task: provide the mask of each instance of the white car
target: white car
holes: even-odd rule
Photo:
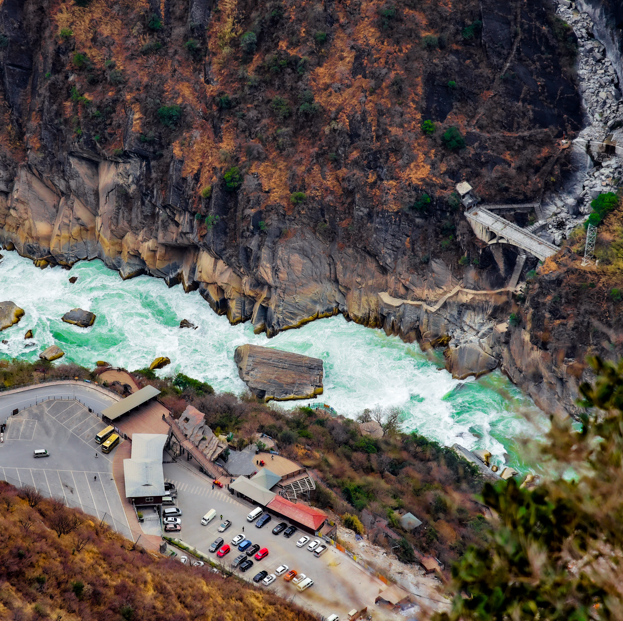
[[[187,565],[189,564],[189,560],[187,556],[181,556],[179,559],[179,561],[183,564]]]
[[[276,575],[274,574],[269,574],[269,575],[265,577],[262,583],[264,586],[268,586],[273,583],[276,579]]]
[[[181,519],[177,517],[167,517],[163,519],[164,524],[174,524],[182,526],[181,525]]]
[[[310,538],[311,537],[306,536],[302,536],[296,543],[297,547],[301,548],[306,545]]]
[[[280,576],[284,574],[288,571],[289,567],[286,565],[280,565],[275,571],[275,575],[278,576]]]
[[[297,585],[299,584],[308,577],[304,574],[298,574],[294,579],[293,577],[292,583],[293,585]]]
[[[313,552],[320,544],[320,540],[316,539],[315,539],[308,545],[307,550],[311,552]]]
[[[231,544],[235,546],[242,542],[243,541],[245,537],[243,534],[239,534],[232,539]]]
[[[206,564],[202,561],[196,561],[192,563],[193,566],[198,567],[202,567]]]

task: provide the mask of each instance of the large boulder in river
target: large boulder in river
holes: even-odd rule
[[[278,400],[305,399],[311,398],[323,393],[323,361],[318,359],[274,349],[252,345],[243,345],[236,349],[234,359],[238,366],[240,376],[255,396],[266,401],[273,399]]]
[[[62,318],[64,322],[82,327],[84,328],[92,326],[96,318],[94,313],[77,308],[75,308],[65,314]]]
[[[4,302],[0,302],[0,331],[6,329],[19,322],[20,318],[25,314],[24,310],[18,307],[14,302],[8,301]]]
[[[455,348],[449,348],[444,351],[444,355],[446,362],[446,367],[456,379],[464,379],[470,376],[478,377],[494,370],[498,365],[498,360],[485,352],[475,343],[464,343]]]
[[[150,365],[150,370],[155,370],[160,369],[170,364],[171,360],[167,357],[157,357]]]
[[[191,322],[185,319],[182,319],[180,323],[179,328],[184,328],[197,329],[197,326],[195,325]]]
[[[52,361],[60,358],[65,355],[63,351],[57,346],[53,345],[45,350],[39,354],[39,358],[43,360]]]

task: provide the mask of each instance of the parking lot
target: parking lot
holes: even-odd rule
[[[361,609],[367,606],[374,619],[395,619],[399,617],[374,605],[375,598],[384,584],[344,554],[331,547],[325,554],[317,558],[304,547],[299,549],[295,544],[302,535],[310,535],[310,541],[316,537],[299,530],[289,539],[272,533],[272,529],[281,521],[289,522],[274,515],[270,522],[259,530],[245,518],[254,506],[231,495],[226,489],[212,488],[210,480],[182,463],[164,463],[165,480],[175,484],[178,492],[177,506],[182,510],[182,532],[171,534],[232,569],[231,564],[240,552],[235,548],[221,560],[208,552],[209,546],[220,535],[229,544],[236,534],[244,533],[252,542],[269,549],[269,556],[260,561],[254,561],[254,566],[241,576],[250,581],[261,569],[272,573],[282,563],[314,580],[314,586],[301,593],[295,586],[279,578],[268,588],[300,605],[326,617],[334,613],[343,618],[353,608]],[[201,526],[200,519],[211,509],[216,509],[216,517],[208,526]],[[218,533],[219,524],[226,519],[232,520],[232,526],[223,534]]]
[[[95,434],[105,426],[95,414],[89,412],[85,406],[75,400],[48,400],[23,410],[8,418],[4,441],[0,446],[0,475],[11,484],[18,486],[31,485],[46,497],[54,497],[64,500],[68,506],[76,507],[106,522],[126,537],[131,537],[130,528],[112,474],[112,455],[104,455],[94,440]],[[50,453],[49,457],[38,459],[33,458],[34,449],[45,449]]]

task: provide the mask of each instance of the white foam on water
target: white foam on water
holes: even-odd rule
[[[9,345],[0,345],[0,356],[34,360],[45,347],[56,343],[66,352],[65,359],[91,368],[98,359],[132,370],[148,366],[156,356],[169,356],[172,364],[160,372],[163,376],[180,372],[210,383],[217,391],[241,394],[247,388],[239,377],[233,358],[235,347],[247,343],[268,346],[319,358],[324,361],[324,393],[319,400],[332,406],[342,414],[353,418],[367,408],[397,408],[401,410],[404,430],[415,430],[448,446],[457,442],[468,448],[487,448],[501,462],[505,453],[514,454],[513,444],[520,435],[539,435],[545,427],[542,414],[536,430],[518,411],[527,407],[534,413],[537,409],[498,373],[488,379],[468,382],[465,390],[453,392],[461,383],[426,357],[416,344],[407,344],[378,330],[368,329],[337,317],[315,321],[299,329],[286,331],[269,340],[265,335],[255,335],[250,324],[231,326],[225,317],[216,315],[196,291],[186,295],[181,287],[167,288],[163,281],[145,276],[125,281],[98,261],[79,263],[68,271],[58,267],[39,270],[28,260],[10,251],[0,263],[0,301],[11,300],[27,312],[19,324],[3,332],[2,339],[9,339]],[[61,322],[62,315],[75,306],[97,314],[95,325],[85,329]],[[33,329],[35,346],[30,348],[23,337],[28,329]],[[198,326],[197,330],[178,328],[183,318]],[[78,281],[72,285],[67,279],[78,275]],[[287,402],[283,407],[295,407],[297,403]]]

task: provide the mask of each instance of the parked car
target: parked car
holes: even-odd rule
[[[231,542],[232,545],[236,546],[244,540],[244,536],[243,534],[239,534],[234,537]]]
[[[233,523],[229,520],[225,520],[220,526],[219,525],[218,532],[223,532],[227,530],[231,525]]]
[[[265,513],[259,518],[255,524],[256,528],[261,528],[265,525],[272,520],[272,517],[268,514]]]
[[[258,562],[264,558],[269,555],[269,550],[266,548],[262,548],[255,554],[255,558]]]
[[[192,564],[193,566],[198,567],[202,567],[206,564],[202,561],[194,561]]]
[[[181,530],[181,525],[177,524],[165,524],[164,529],[165,532],[180,532]]]
[[[287,572],[289,568],[287,565],[280,565],[275,571],[275,575],[278,576],[280,576]]]
[[[246,551],[252,544],[251,540],[245,539],[238,545],[238,549],[242,552]]]
[[[235,558],[232,564],[233,567],[237,567],[246,559],[246,555],[242,554],[241,554]]]
[[[282,522],[278,524],[273,528],[272,533],[275,535],[277,535],[284,531],[288,526],[286,522]]]
[[[231,551],[230,545],[226,544],[225,543],[218,551],[217,556],[221,558],[223,557]]]
[[[284,580],[289,582],[290,581],[296,576],[298,572],[295,570],[291,570],[284,576]]]
[[[223,545],[224,541],[223,539],[219,537],[212,543],[209,549],[209,552],[215,552]]]
[[[164,524],[179,524],[181,527],[181,519],[178,517],[167,517],[163,519]]]
[[[187,556],[180,556],[179,561],[183,564],[187,565],[189,564],[189,560]]]
[[[307,546],[307,550],[311,552],[313,552],[320,544],[320,540],[316,539],[315,539]]]
[[[311,537],[306,536],[302,536],[296,543],[297,547],[301,548],[304,546],[309,542],[310,538]]]
[[[296,531],[297,533],[297,528],[291,525],[284,531],[284,537],[289,538],[293,536]]]
[[[175,491],[176,489],[175,485],[174,484],[169,482],[165,482],[164,485],[165,491]]]
[[[259,544],[254,544],[246,550],[246,553],[248,557],[252,556],[257,552],[258,552],[260,548]]]
[[[247,559],[240,564],[239,568],[241,572],[245,572],[253,566],[255,564],[249,559]]]
[[[253,581],[253,582],[258,583],[264,580],[268,573],[267,571],[263,570],[254,576]]]
[[[214,480],[214,485],[218,486],[219,488],[223,488],[223,483],[218,480]]]
[[[317,547],[315,551],[314,550],[314,555],[317,557],[319,557],[328,550],[328,546],[324,545],[320,545],[322,546]]]
[[[297,585],[307,578],[305,577],[308,577],[304,574],[297,574],[297,576],[292,579],[292,583],[295,585]]]
[[[276,579],[276,578],[275,574],[268,574],[262,582],[263,586],[268,586],[273,583]]]

